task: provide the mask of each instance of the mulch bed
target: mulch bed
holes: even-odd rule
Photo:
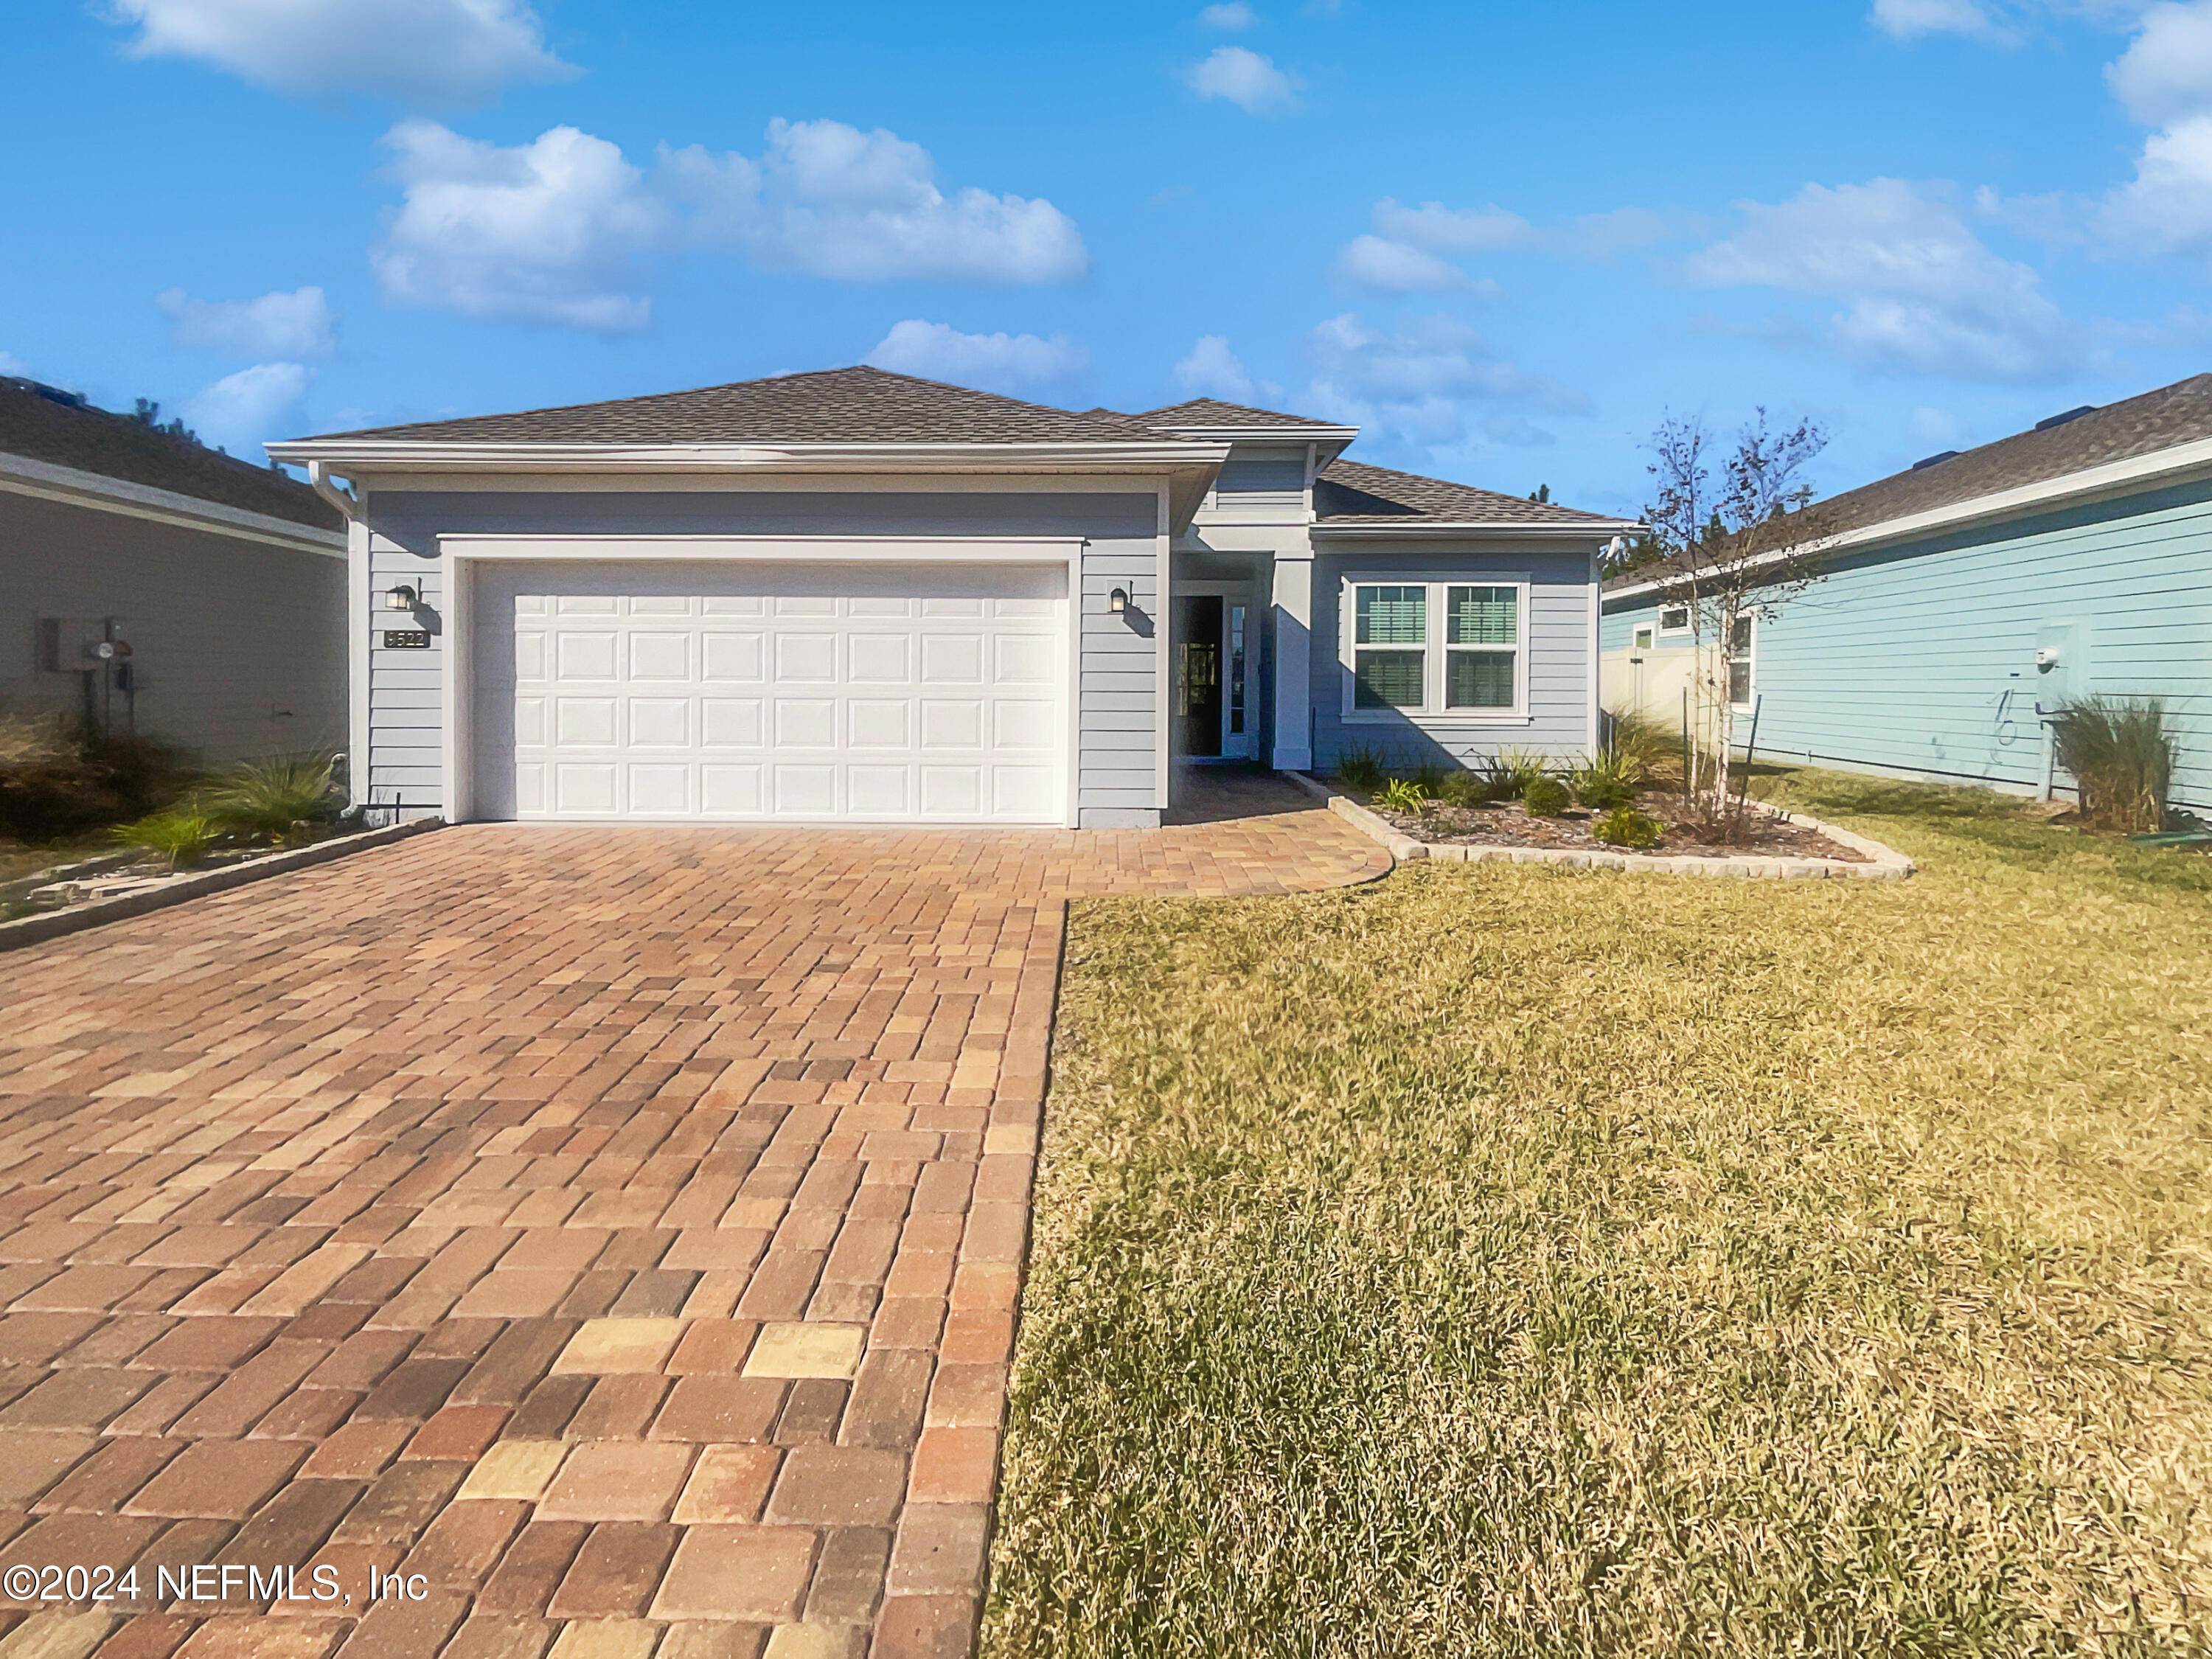
[[[1625,848],[1595,841],[1589,830],[1597,815],[1575,806],[1557,818],[1529,815],[1517,800],[1465,808],[1434,802],[1426,818],[1388,810],[1358,792],[1346,790],[1362,805],[1405,835],[1425,842],[1638,853],[1654,856],[1741,857],[1785,857],[1871,863],[1867,855],[1840,845],[1818,831],[1754,811],[1745,841],[1724,844],[1705,838],[1696,823],[1686,821],[1680,796],[1669,793],[1645,793],[1637,803],[1639,809],[1666,827],[1662,842],[1650,848]]]

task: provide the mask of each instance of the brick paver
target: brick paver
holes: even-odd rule
[[[1336,886],[1382,873],[1382,849],[1267,779],[1211,784],[1188,824],[1154,832],[811,831],[463,827],[6,957],[0,1081],[0,1567],[113,1569],[97,1602],[85,1577],[0,1601],[0,1652],[63,1656],[478,1656],[963,1655],[973,1644],[1066,898],[1107,892],[1235,896]]]

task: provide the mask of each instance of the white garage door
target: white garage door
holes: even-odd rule
[[[1066,813],[1066,571],[1060,567],[611,562],[487,563],[479,568],[472,629],[476,815],[526,819],[1063,823]]]

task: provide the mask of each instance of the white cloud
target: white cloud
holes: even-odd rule
[[[865,360],[872,366],[896,372],[1006,393],[1065,380],[1089,364],[1089,352],[1058,333],[1048,339],[1031,334],[971,334],[957,331],[948,325],[910,318],[896,324]]]
[[[1225,3],[1208,4],[1198,15],[1201,27],[1228,32],[1237,32],[1254,27],[1259,20],[1253,9],[1242,0],[1226,0]]]
[[[2093,228],[2107,240],[2130,252],[2147,254],[2201,252],[2212,248],[2212,114],[2184,120],[2146,139],[2134,179],[2110,193],[2092,216]]]
[[[179,56],[206,61],[264,87],[295,94],[323,95],[362,93],[389,97],[422,109],[468,107],[490,100],[509,82],[550,82],[578,72],[544,50],[541,22],[526,0],[112,0],[112,15],[140,30],[128,48],[137,57]]]
[[[5,350],[0,350],[0,375],[27,379],[34,379],[27,365]]]
[[[553,128],[528,144],[507,148],[464,137],[432,121],[403,122],[386,135],[404,199],[370,258],[386,301],[486,319],[514,319],[608,332],[636,331],[650,320],[650,301],[635,291],[637,256],[665,242],[670,216],[616,145],[567,126]]]
[[[258,364],[234,373],[203,389],[186,403],[180,413],[204,442],[248,457],[264,442],[297,429],[301,405],[314,371],[298,362],[276,362]]]
[[[1279,398],[1282,389],[1275,384],[1254,377],[1231,349],[1225,336],[1200,336],[1190,352],[1173,367],[1172,378],[1177,387],[1188,396],[1211,398],[1237,404],[1252,404]]]
[[[1966,420],[1953,411],[1922,404],[1911,410],[1905,423],[1905,434],[1914,446],[1931,453],[1947,450],[1963,450],[1972,444],[1971,428]]]
[[[2169,125],[2212,109],[2212,4],[2197,0],[2193,3],[2153,4],[2142,14],[2138,34],[2124,53],[2105,70],[2107,83],[2133,119],[2144,125]]]
[[[1460,255],[1534,246],[1540,240],[1540,234],[1524,217],[1493,205],[1480,210],[1452,210],[1434,201],[1410,209],[1389,198],[1377,203],[1370,213],[1374,229],[1384,236],[1437,254]]]
[[[2004,12],[1988,0],[1874,0],[1870,18],[1876,27],[1896,38],[1910,39],[1929,34],[1947,33],[1991,40],[2010,40],[2014,31]]]
[[[1089,257],[1075,223],[1048,201],[967,187],[947,196],[934,184],[934,162],[924,148],[881,130],[868,132],[831,120],[769,123],[766,149],[758,162],[734,153],[715,157],[699,146],[661,153],[660,184],[696,210],[690,231],[696,240],[735,246],[766,269],[852,281],[919,280],[983,284],[1055,283],[1080,280],[1089,270]]]
[[[1739,203],[1745,221],[1737,234],[1693,255],[1685,268],[1692,280],[1711,286],[1764,285],[1834,300],[1845,307],[1830,319],[1828,338],[1841,356],[1862,367],[1990,381],[2034,382],[2062,379],[2080,364],[2078,333],[2044,292],[2035,270],[1994,253],[1973,234],[1948,197],[1895,179],[1878,179],[1863,185],[1808,185],[1782,204]]]
[[[1499,291],[1496,283],[1486,281],[1479,286],[1466,272],[1434,254],[1412,246],[1371,234],[1360,234],[1341,250],[1330,273],[1338,284],[1386,294],[1463,292],[1479,288],[1492,296]]]
[[[1203,99],[1223,99],[1256,116],[1286,112],[1296,106],[1297,82],[1267,57],[1240,46],[1223,46],[1186,72],[1187,83]]]
[[[308,286],[292,291],[275,291],[250,301],[210,301],[191,299],[182,289],[173,288],[155,295],[155,306],[173,319],[172,335],[177,344],[242,358],[308,360],[328,356],[335,348],[337,319],[319,287]]]
[[[1442,314],[1411,319],[1397,331],[1385,332],[1353,313],[1345,313],[1316,325],[1308,341],[1316,371],[1307,395],[1315,407],[1351,422],[1431,447],[1455,445],[1468,437],[1469,405],[1487,403],[1553,413],[1578,413],[1587,409],[1587,400],[1572,389],[1496,358],[1476,330],[1457,319]],[[1516,429],[1516,442],[1542,441],[1533,428]]]

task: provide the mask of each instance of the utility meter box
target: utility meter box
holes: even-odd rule
[[[2076,624],[2069,623],[2039,624],[2037,633],[2033,668],[2036,711],[2045,717],[2057,713],[2070,701],[2081,694],[2079,688],[2086,684],[2085,665],[2081,660],[2080,629]]]

